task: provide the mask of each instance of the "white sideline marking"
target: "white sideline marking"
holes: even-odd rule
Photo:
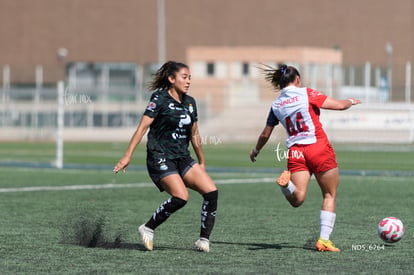
[[[34,186],[30,187],[8,188],[0,188],[0,193],[24,192],[47,191],[58,191],[83,190],[104,189],[127,188],[132,188],[151,187],[155,184],[146,182],[141,183],[111,184],[87,185],[79,185],[57,186]],[[244,183],[266,183],[275,181],[275,178],[252,178],[248,179],[230,179],[214,180],[215,183],[219,185],[231,184]]]

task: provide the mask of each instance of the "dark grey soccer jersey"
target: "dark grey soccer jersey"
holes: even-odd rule
[[[174,159],[190,155],[188,148],[189,142],[191,138],[191,131],[194,122],[197,122],[198,118],[196,104],[194,98],[185,94],[183,96],[182,103],[177,102],[174,98],[171,97],[167,91],[158,90],[153,93],[144,114],[154,119],[153,123],[151,124],[149,134],[148,132],[147,151],[148,153],[157,158],[166,157],[170,159]]]

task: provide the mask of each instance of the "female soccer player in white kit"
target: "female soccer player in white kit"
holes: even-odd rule
[[[254,162],[261,149],[267,142],[275,126],[281,123],[287,131],[287,145],[289,149],[288,164],[288,171],[284,171],[277,180],[282,192],[293,207],[298,207],[304,202],[311,176],[313,173],[322,191],[323,199],[322,208],[320,212],[320,237],[316,243],[316,250],[340,252],[329,239],[335,223],[336,194],[339,181],[339,172],[334,151],[319,121],[320,109],[345,110],[361,102],[357,99],[351,98],[344,100],[336,100],[310,88],[301,87],[300,75],[297,69],[291,66],[281,65],[277,70],[269,67],[263,70],[267,81],[271,82],[275,89],[281,91],[280,95],[272,104],[265,127],[259,137],[256,145],[250,153],[250,158]]]

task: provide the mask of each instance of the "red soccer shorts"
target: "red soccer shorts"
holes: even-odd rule
[[[288,169],[292,174],[299,171],[308,171],[313,174],[327,171],[332,169],[338,167],[336,160],[336,156],[334,150],[329,141],[325,140],[321,140],[313,144],[301,145],[294,145],[289,148]]]

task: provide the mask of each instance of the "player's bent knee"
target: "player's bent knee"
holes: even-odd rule
[[[183,199],[178,197],[172,197],[171,199],[171,203],[174,204],[177,209],[177,210],[185,206],[186,205],[188,200]]]
[[[174,190],[169,189],[171,190],[167,190],[167,191],[171,196],[179,198],[185,201],[188,201],[189,197],[189,193],[188,193],[187,189],[180,190],[178,189]]]
[[[303,198],[304,199],[300,198],[302,199],[293,199],[289,200],[290,203],[292,207],[297,208],[299,207],[304,203],[305,199]]]
[[[291,206],[295,208],[296,208],[300,207],[303,203],[304,202],[290,202]]]

